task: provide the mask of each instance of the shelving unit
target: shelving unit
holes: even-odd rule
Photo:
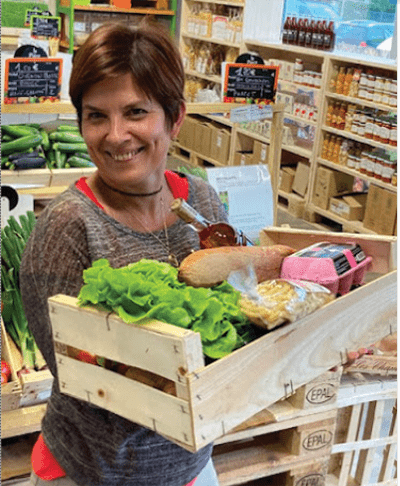
[[[79,12],[96,13],[115,14],[119,13],[123,14],[148,15],[168,18],[170,22],[170,29],[171,35],[175,35],[176,23],[177,0],[169,0],[171,5],[168,5],[168,0],[157,0],[154,7],[139,7],[127,9],[118,8],[112,5],[93,5],[83,6],[74,4],[73,0],[57,0],[56,7],[56,15],[62,17],[62,31],[61,46],[67,49],[69,53],[73,53],[74,49],[74,42],[70,42],[74,37],[74,29],[75,13]],[[69,25],[68,30],[68,34],[64,31],[67,24]]]
[[[266,63],[281,64],[284,68],[280,70],[276,102],[285,103],[283,118],[284,132],[282,137],[280,166],[290,165],[294,167],[300,162],[308,164],[309,170],[308,190],[302,200],[304,211],[303,217],[320,229],[338,231],[348,230],[356,232],[375,233],[364,227],[361,221],[349,221],[312,203],[312,199],[318,167],[323,166],[346,174],[396,193],[397,187],[364,174],[352,168],[331,163],[321,157],[321,149],[324,135],[330,134],[346,138],[350,141],[367,146],[371,149],[379,149],[396,154],[397,147],[375,141],[351,132],[347,132],[330,127],[324,123],[329,102],[342,102],[356,105],[358,109],[369,108],[388,113],[397,108],[383,103],[330,92],[329,86],[333,73],[334,65],[345,66],[357,66],[364,70],[371,69],[397,79],[396,65],[379,63],[373,60],[365,61],[339,56],[333,53],[290,45],[261,42],[254,39],[243,39],[239,44],[234,42],[228,43],[239,54],[250,51],[258,53]],[[218,39],[194,34],[192,23],[192,11],[199,2],[195,0],[184,0],[182,4],[180,46],[184,60],[189,42],[196,41],[208,44],[221,43]],[[231,138],[230,150],[226,165],[235,165],[234,154],[240,145],[243,150],[251,151],[253,145],[256,141],[265,144],[269,144],[269,138],[257,128],[239,125],[234,129],[235,136]],[[302,58],[305,71],[320,72],[320,87],[313,86],[297,82],[292,72],[286,72],[285,66],[292,65],[292,70],[297,58]],[[296,111],[291,109],[290,102],[309,96],[309,103],[314,105],[318,112],[311,119],[297,115]],[[198,79],[198,84],[212,83],[221,84],[221,78],[214,73],[210,75],[188,67],[186,58],[185,71],[188,77]],[[287,209],[287,205],[282,205],[280,201],[287,201],[291,198],[294,202],[298,202],[297,195],[279,191],[278,203],[282,209]],[[215,162],[198,152],[195,160],[221,166],[221,161]],[[303,130],[309,140],[293,140],[292,134],[297,130]],[[223,2],[208,0],[207,4],[236,6],[237,2]],[[246,16],[246,5],[242,3],[243,15]],[[180,145],[178,152],[184,151],[185,147]],[[227,126],[227,121],[217,120]]]

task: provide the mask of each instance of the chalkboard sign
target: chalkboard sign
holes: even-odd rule
[[[37,38],[59,38],[60,34],[60,30],[61,18],[52,16],[40,15],[32,15],[30,19],[31,25],[31,36]]]
[[[247,102],[259,104],[260,103],[270,103],[274,101],[278,82],[279,67],[255,64],[228,63],[225,68],[223,102]]]
[[[12,58],[6,60],[4,90],[4,102],[9,104],[14,103],[35,103],[47,101],[60,101],[62,73],[62,59],[36,58]]]
[[[34,9],[30,9],[26,10],[25,17],[25,21],[24,23],[25,27],[30,27],[31,23],[31,17],[34,15],[41,15],[42,13],[42,11],[37,7],[32,8]]]

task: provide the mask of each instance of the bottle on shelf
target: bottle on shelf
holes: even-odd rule
[[[329,21],[324,36],[323,50],[330,51],[334,50],[335,40],[336,35],[335,34],[334,21]]]
[[[291,30],[291,34],[289,39],[290,43],[289,41],[290,44],[295,45],[297,44],[299,27],[297,19],[294,15],[292,18]]]
[[[290,30],[291,20],[289,16],[287,16],[284,23],[283,27],[282,36],[282,43],[284,44],[288,44],[289,42],[289,38]]]
[[[300,18],[298,22],[298,30],[297,45],[301,46],[305,46],[305,42],[308,22],[306,18]]]
[[[307,20],[306,26],[305,41],[305,47],[310,48],[312,47],[312,37],[315,26],[315,21],[312,19],[308,20]]]
[[[184,200],[181,198],[176,198],[171,205],[171,210],[197,232],[200,240],[200,245],[201,249],[225,246],[254,246],[254,244],[242,231],[234,229],[229,223],[221,222],[213,223],[209,221],[200,214]]]
[[[312,35],[312,43],[311,47],[314,49],[318,49],[319,48],[321,32],[321,21],[320,19],[316,19],[318,20],[314,21],[314,27]]]

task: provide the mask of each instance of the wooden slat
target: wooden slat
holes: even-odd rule
[[[357,436],[360,424],[362,405],[358,404],[352,407],[347,437],[347,441],[354,441]],[[338,486],[346,486],[348,477],[349,477],[352,465],[352,461],[354,454],[352,451],[344,454],[340,471],[338,482]]]
[[[397,268],[397,237],[374,235],[365,235],[349,233],[337,233],[316,231],[312,231],[297,229],[266,228],[260,232],[260,239],[261,245],[284,244],[299,250],[317,242],[326,241],[333,243],[342,243],[346,240],[360,244],[365,254],[372,256],[372,265],[369,271],[381,274],[385,274]]]
[[[50,313],[53,329],[54,340],[61,343],[91,352],[97,355],[132,366],[147,370],[174,381],[183,383],[183,377],[186,372],[190,372],[203,366],[204,362],[199,334],[179,327],[152,320],[143,320],[135,324],[126,324],[114,314],[110,314],[104,311],[98,311],[92,307],[78,307],[76,298],[60,295],[49,299]],[[81,331],[86,328],[86,332]]]
[[[125,418],[134,419],[138,423],[166,437],[170,436],[189,446],[193,443],[193,433],[191,423],[191,418],[187,401],[178,398],[109,370],[73,359],[63,355],[56,354],[60,387],[62,392],[76,397],[103,408],[109,409]],[[82,380],[83,375],[87,378]]]
[[[368,448],[360,451],[355,478],[362,484],[368,484],[370,481],[372,471],[373,463],[375,457],[376,449],[374,442],[376,442],[378,447],[383,444],[379,444],[379,437],[382,424],[384,407],[385,401],[381,400],[376,402],[372,402],[369,404],[365,427],[363,436],[365,441],[369,439]]]
[[[382,465],[379,476],[380,481],[388,481],[394,477],[395,466],[395,462],[397,459],[397,440],[396,442],[387,446],[383,452],[383,458]],[[392,418],[389,436],[393,437],[395,434],[397,439],[397,400],[396,402],[396,406],[393,407],[392,412]]]

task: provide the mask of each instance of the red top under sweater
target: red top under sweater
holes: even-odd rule
[[[46,480],[54,480],[66,476],[65,472],[58,463],[46,445],[41,434],[38,439],[33,448],[31,460],[34,473],[41,479]],[[187,200],[188,196],[188,180],[171,171],[165,171],[165,177],[174,198],[182,198]],[[83,177],[76,182],[76,187],[89,197],[99,208],[104,209],[86,182],[86,177]],[[196,480],[195,478],[185,486],[193,486]]]

